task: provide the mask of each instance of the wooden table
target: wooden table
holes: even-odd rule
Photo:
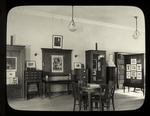
[[[27,91],[28,85],[28,83],[39,83],[39,84],[40,97],[42,98],[42,79],[26,79],[25,82],[25,95],[24,99],[27,100],[27,96],[28,90]]]
[[[91,99],[91,94],[92,92],[96,92],[100,91],[100,87],[99,86],[95,87],[90,87],[86,86],[88,87],[80,87],[82,91],[87,92],[88,92],[88,101],[89,107],[89,111],[92,111],[92,107],[91,104],[92,106]],[[90,83],[89,84],[90,86]],[[99,84],[98,83],[98,85],[99,85]]]
[[[48,84],[49,99],[51,96],[51,85],[54,84],[67,84],[67,90],[69,95],[69,84],[70,84],[75,80],[47,80],[43,79],[44,84],[43,82],[44,86],[43,92],[45,93],[45,97],[46,95],[46,84]]]

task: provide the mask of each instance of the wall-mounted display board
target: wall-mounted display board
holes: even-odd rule
[[[98,50],[89,50],[84,52],[86,53],[85,57],[86,55],[86,69],[89,69],[89,75],[88,73],[89,77],[88,82],[91,83],[102,83],[106,84],[106,51]]]
[[[71,54],[72,50],[58,49],[40,48],[42,49],[42,61],[43,65],[42,68],[43,72],[43,76],[49,75],[54,76],[68,76],[69,72],[71,75]]]
[[[16,97],[24,98],[24,75],[25,53],[25,46],[13,45],[14,46],[10,45],[7,45],[6,52],[6,76],[7,92],[7,98],[18,98]]]
[[[125,86],[131,87],[140,88],[144,90],[144,54],[131,54],[127,55],[124,55],[124,68],[125,66],[124,75],[124,82],[123,84],[125,90]]]

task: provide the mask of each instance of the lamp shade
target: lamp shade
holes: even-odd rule
[[[68,28],[69,30],[73,32],[77,30],[77,27],[74,21],[75,20],[72,20],[69,25]]]
[[[136,30],[132,37],[134,38],[132,39],[139,39],[140,35],[140,33]]]

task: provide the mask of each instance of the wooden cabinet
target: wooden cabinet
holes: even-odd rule
[[[25,80],[28,79],[42,79],[42,71],[40,70],[26,70],[24,71],[25,77],[24,75]]]
[[[15,72],[15,77],[18,77],[18,84],[7,84],[7,97],[10,98],[15,98],[19,97],[24,98],[24,72],[25,56],[25,46],[19,46],[15,45],[11,46],[12,45],[7,45],[7,49],[6,54],[7,57],[15,57],[17,59],[16,66],[17,68]],[[7,60],[6,63],[7,65]],[[7,76],[6,77],[7,79]]]
[[[106,84],[110,83],[108,82],[110,81],[114,81],[114,82],[117,86],[116,82],[117,72],[117,68],[115,67],[106,67]]]
[[[88,69],[75,69],[74,71],[74,75],[78,81],[79,80],[81,81],[79,82],[83,85],[87,85],[88,81]]]
[[[47,75],[56,76],[68,76],[69,72],[71,75],[71,54],[72,50],[58,49],[40,48],[42,49],[42,58],[43,66],[42,68],[43,72],[43,76]]]
[[[88,82],[91,83],[104,83],[105,85],[106,81],[106,51],[98,50],[87,50],[89,51],[85,51],[86,55],[86,69],[90,70],[89,71],[89,75]]]
[[[116,77],[117,88],[122,88],[123,87],[124,79],[124,54],[126,53],[120,52],[115,52],[115,64],[118,70],[117,71],[117,79]]]
[[[8,99],[11,98],[9,99],[14,98],[19,98],[23,97],[23,91],[22,84],[19,84],[15,85],[8,85],[7,88],[7,97]]]

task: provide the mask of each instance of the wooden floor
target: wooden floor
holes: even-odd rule
[[[52,98],[50,99],[47,97],[46,97],[42,99],[39,97],[35,96],[26,101],[19,99],[8,100],[8,104],[14,109],[18,110],[39,111],[73,111],[73,107],[74,99],[71,93],[69,96],[68,94],[56,93],[58,94],[53,94]],[[143,105],[145,97],[144,98],[143,93],[140,89],[136,89],[136,92],[133,92],[133,88],[131,88],[129,93],[127,89],[126,88],[126,92],[124,94],[122,89],[117,89],[115,92],[114,98],[115,106],[115,111],[122,111],[131,110],[135,110],[139,108]],[[76,111],[80,110],[79,109],[78,104],[76,107]],[[112,111],[112,107],[111,105],[111,109]],[[97,111],[97,108],[96,110],[93,111]]]

